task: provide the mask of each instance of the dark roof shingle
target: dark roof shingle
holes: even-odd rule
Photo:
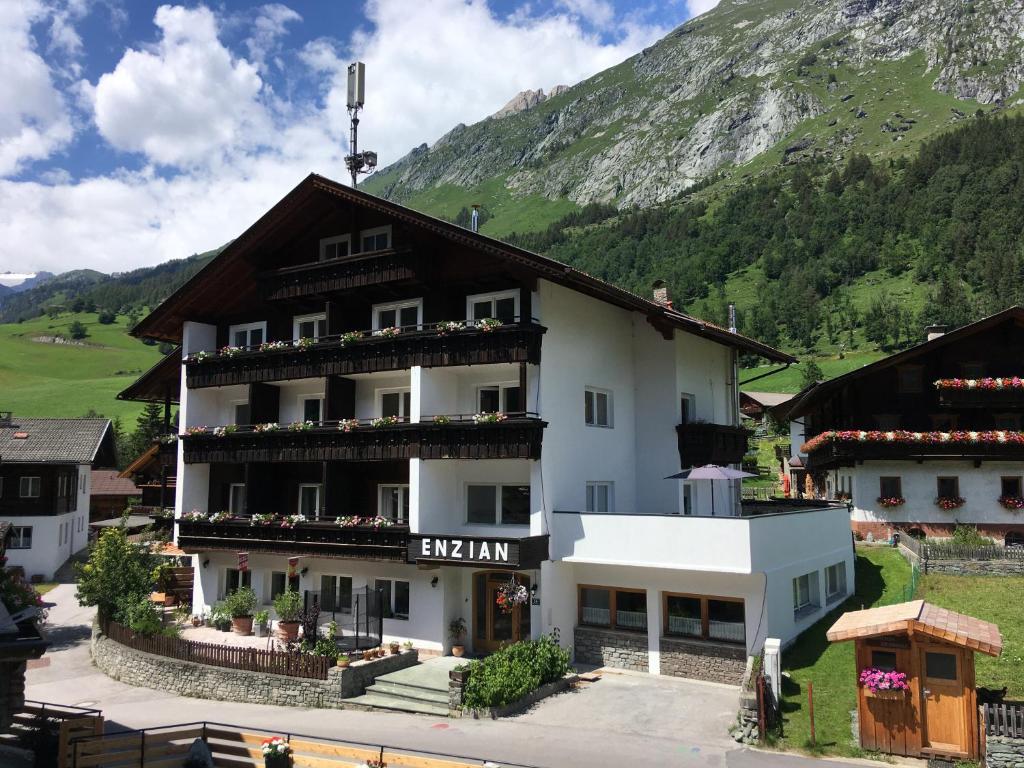
[[[51,419],[21,418],[14,415],[9,423],[0,423],[0,464],[23,463],[92,464],[110,427],[110,420],[99,418],[81,418]]]

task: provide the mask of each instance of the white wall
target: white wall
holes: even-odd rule
[[[497,460],[412,460],[419,464],[416,473],[410,472],[410,491],[418,502],[416,519],[410,521],[414,532],[511,537],[528,536],[530,526],[467,524],[466,485],[471,484],[486,484],[491,483],[531,485],[531,461],[516,459]]]

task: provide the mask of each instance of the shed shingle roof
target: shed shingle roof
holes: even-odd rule
[[[122,477],[117,470],[91,470],[90,492],[92,496],[131,496],[138,495],[139,491],[135,484],[129,479]]]
[[[0,424],[0,463],[16,463],[92,464],[111,425],[109,420],[93,418],[73,419],[45,419],[21,418],[14,416],[9,424]],[[15,435],[27,435],[22,438]]]

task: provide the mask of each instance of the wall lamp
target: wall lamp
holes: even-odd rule
[[[436,589],[438,584],[439,578],[435,575],[431,580],[431,587]]]
[[[305,567],[300,570],[300,575],[302,576],[306,576],[308,572],[309,568]]]
[[[538,586],[535,582],[530,588],[530,592],[531,596],[536,596],[538,591]]]
[[[204,569],[208,567],[210,561],[208,558],[203,560],[202,565]]]

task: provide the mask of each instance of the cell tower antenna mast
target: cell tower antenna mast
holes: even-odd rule
[[[348,66],[347,95],[347,107],[350,117],[350,154],[345,157],[345,163],[351,175],[352,188],[357,186],[358,177],[360,173],[368,174],[373,172],[377,165],[377,153],[369,150],[358,152],[358,139],[359,111],[364,106],[365,88],[365,65],[361,62],[354,62]]]

